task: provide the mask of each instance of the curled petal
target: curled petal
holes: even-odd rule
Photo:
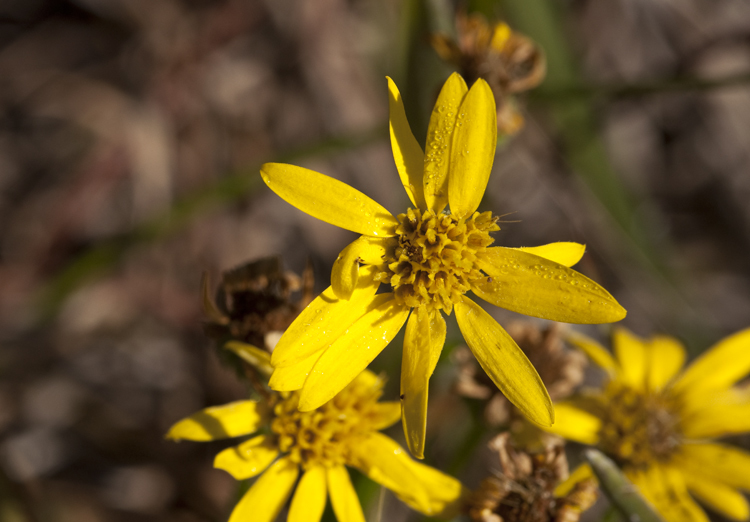
[[[582,324],[596,324],[617,321],[625,317],[626,312],[606,290],[592,280],[569,268],[541,257],[514,249],[499,247],[488,248],[478,265],[489,277],[474,283],[472,289],[477,295],[491,303],[506,309],[527,315],[562,322]]]
[[[208,441],[236,437],[250,434],[256,431],[267,421],[269,413],[267,407],[263,404],[248,400],[233,402],[225,405],[207,408],[196,413],[174,424],[167,433],[166,438],[176,440]]]
[[[242,480],[253,477],[263,472],[275,459],[278,455],[279,451],[273,438],[261,435],[248,440],[237,446],[225,449],[216,456],[214,462],[214,468],[225,470],[238,480]]]
[[[551,426],[554,421],[554,410],[545,386],[535,369],[524,353],[506,331],[484,310],[465,296],[462,303],[455,304],[456,319],[465,340],[481,366],[506,397],[525,415],[536,424],[545,427]]]
[[[349,300],[358,284],[360,273],[366,272],[371,279],[374,275],[375,267],[364,267],[360,265],[378,265],[382,263],[388,247],[391,240],[366,236],[361,236],[341,251],[333,265],[331,279],[331,287],[338,298]]]
[[[449,200],[451,212],[459,218],[468,217],[478,208],[485,191],[493,165],[497,140],[497,116],[494,96],[490,87],[483,79],[478,79],[466,95],[460,107],[451,148],[451,168],[449,178]]]
[[[333,178],[308,169],[287,164],[267,163],[261,167],[261,176],[268,187],[283,199],[300,210],[320,220],[351,231],[370,236],[393,236],[398,222],[387,210],[366,195],[346,184]]]
[[[423,186],[423,172],[424,154],[413,134],[407,120],[403,103],[399,90],[391,78],[387,77],[389,92],[389,123],[391,144],[395,163],[402,183],[411,202],[417,208],[425,209]]]

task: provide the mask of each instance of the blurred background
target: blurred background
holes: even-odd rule
[[[456,4],[439,0],[0,0],[0,522],[224,521],[238,496],[237,482],[212,466],[213,456],[227,444],[172,443],[162,437],[171,424],[198,409],[246,397],[246,386],[221,364],[214,345],[203,333],[199,280],[205,270],[217,281],[222,271],[263,256],[280,255],[287,268],[299,274],[311,262],[318,292],[326,287],[335,255],[356,235],[318,221],[289,206],[263,186],[257,169],[265,161],[293,162],[346,181],[398,214],[407,207],[388,144],[386,74],[398,83],[415,136],[423,144],[430,110],[440,86],[452,70],[430,46],[430,32],[453,33]],[[461,3],[462,9],[504,21],[539,44],[547,58],[547,80],[515,100],[525,125],[500,144],[483,207],[504,216],[498,245],[529,246],[557,241],[585,242],[588,252],[577,268],[606,287],[630,312],[622,324],[642,336],[663,332],[681,338],[694,356],[720,338],[750,325],[750,8],[746,0],[480,0]],[[480,454],[489,432],[451,390],[457,373],[447,351],[432,382],[427,462],[456,473],[472,487],[488,469]],[[396,400],[400,345],[386,349],[373,366],[391,376],[385,399]],[[383,520],[421,520],[387,495]],[[377,489],[358,479],[368,514],[379,501]],[[455,323],[449,321],[449,348],[461,341]],[[587,327],[581,331],[606,339],[607,327]],[[491,310],[504,325],[521,317]],[[403,441],[400,425],[388,433]]]

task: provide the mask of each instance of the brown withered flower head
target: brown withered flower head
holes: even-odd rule
[[[240,341],[262,348],[268,349],[269,339],[278,333],[284,331],[313,298],[313,279],[311,267],[308,266],[301,278],[293,273],[284,271],[279,257],[266,257],[248,263],[223,273],[221,282],[216,291],[215,300],[210,297],[210,283],[205,273],[202,283],[202,301],[204,312],[208,318],[204,323],[206,334],[221,344],[230,340]],[[292,292],[301,291],[301,297],[297,300],[292,300]]]
[[[542,82],[546,72],[546,63],[544,55],[540,49],[532,40],[512,30],[503,21],[491,25],[479,14],[466,15],[460,11],[456,16],[456,38],[440,33],[431,35],[431,44],[441,58],[455,66],[469,85],[479,78],[486,80],[490,86],[496,99],[498,114],[498,128],[502,134],[513,134],[522,128],[523,120],[513,95],[530,89]]]
[[[597,497],[597,486],[593,478],[578,482],[565,497],[556,497],[553,490],[568,477],[568,466],[562,442],[547,445],[542,451],[531,453],[519,450],[512,445],[509,432],[505,432],[495,437],[489,444],[490,449],[497,454],[501,470],[484,479],[477,490],[467,497],[467,510],[471,519],[480,522],[578,522],[581,513],[593,505]]]
[[[553,402],[558,401],[571,395],[577,386],[583,381],[587,358],[577,350],[570,350],[564,347],[562,334],[565,326],[558,323],[551,323],[546,329],[541,329],[534,322],[516,322],[510,324],[507,330],[537,370],[548,391]],[[486,401],[485,418],[491,427],[508,426],[514,434],[524,437],[549,438],[543,433],[532,428],[521,414],[503,395],[481,369],[469,350],[463,347],[454,350],[452,355],[454,363],[458,366],[458,377],[455,385],[457,393],[466,397]]]

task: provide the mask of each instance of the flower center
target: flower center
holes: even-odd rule
[[[469,290],[472,282],[485,277],[476,265],[477,255],[494,242],[489,234],[500,229],[491,212],[475,213],[469,218],[458,219],[451,214],[437,214],[431,210],[408,209],[407,213],[398,215],[399,225],[396,230],[398,243],[393,256],[387,263],[387,270],[378,275],[378,280],[389,283],[393,288],[396,300],[401,304],[410,307],[427,306],[429,311],[440,309],[450,314],[454,303],[460,302],[461,296]]]
[[[281,452],[287,452],[290,458],[305,469],[318,465],[329,467],[343,464],[347,461],[349,450],[375,429],[374,425],[377,401],[382,393],[382,383],[378,386],[357,379],[327,403],[317,409],[307,412],[298,412],[299,392],[280,392],[274,408],[275,417],[271,423],[271,428],[278,438],[278,446]]]
[[[610,382],[605,391],[602,425],[599,435],[601,448],[621,463],[636,467],[645,467],[654,462],[668,460],[680,443],[682,437],[679,422],[679,416],[674,403],[662,394],[650,394],[638,391],[622,383]]]

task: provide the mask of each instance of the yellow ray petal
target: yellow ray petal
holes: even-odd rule
[[[309,411],[322,405],[332,398],[356,377],[374,359],[399,331],[408,317],[409,309],[398,306],[391,293],[376,295],[365,314],[350,326],[347,331],[325,350],[311,371],[302,390],[299,407],[300,411]]]
[[[566,340],[584,352],[589,358],[593,362],[606,371],[612,379],[619,371],[619,366],[608,350],[593,339],[578,332],[573,332],[567,333]]]
[[[564,438],[585,444],[593,445],[597,443],[599,439],[599,432],[601,428],[601,420],[594,415],[577,407],[570,403],[563,402],[554,404],[555,412],[555,423],[547,430]]]
[[[249,344],[237,341],[229,341],[224,346],[224,348],[232,351],[266,376],[271,375],[273,368],[271,365],[271,355],[266,351]]]
[[[750,508],[747,501],[742,493],[715,480],[708,479],[701,475],[693,473],[685,473],[684,476],[688,490],[701,501],[723,515],[735,520],[747,520],[750,515]]]
[[[470,216],[478,207],[483,197],[492,168],[497,142],[497,116],[494,96],[490,87],[483,79],[478,79],[466,95],[460,107],[451,149],[451,168],[448,182],[450,207],[453,215],[461,218]]]
[[[401,403],[398,401],[385,401],[377,403],[374,410],[375,412],[372,421],[374,430],[382,430],[387,428],[394,424],[401,419]]]
[[[429,122],[424,161],[424,195],[427,209],[431,209],[438,213],[444,209],[448,202],[448,174],[451,167],[451,151],[456,123],[459,113],[459,108],[468,90],[465,82],[459,74],[453,73],[444,84],[433,109]]]
[[[298,465],[294,463],[288,458],[282,458],[269,467],[247,492],[236,506],[229,518],[229,522],[273,522],[280,512],[291,492],[299,473]]]
[[[383,263],[383,257],[386,253],[386,249],[390,241],[396,241],[389,238],[375,238],[368,236],[361,236],[341,251],[333,265],[331,279],[331,287],[338,298],[343,299],[350,299],[357,285],[361,273],[365,272],[372,278],[374,274],[375,267],[364,267],[359,265],[378,265]]]
[[[365,522],[364,516],[361,505],[352,484],[347,470],[342,466],[335,466],[327,469],[327,479],[328,489],[335,515],[339,522]]]
[[[333,178],[305,168],[279,163],[266,163],[261,168],[261,176],[268,187],[283,199],[300,210],[320,220],[351,231],[371,236],[393,236],[398,222],[387,210],[366,195],[346,184]]]
[[[648,359],[646,342],[629,331],[623,328],[615,328],[613,331],[612,341],[614,353],[619,363],[620,369],[621,380],[627,383],[637,390],[645,390]]]
[[[674,387],[676,391],[700,395],[707,391],[731,386],[750,371],[750,327],[724,339],[708,350],[691,364],[675,383]]]
[[[484,370],[506,397],[532,421],[544,427],[551,426],[554,421],[554,411],[547,391],[540,377],[524,353],[510,336],[488,313],[465,296],[462,303],[455,304],[456,317],[460,329],[469,347]]]
[[[686,352],[682,345],[677,339],[666,336],[655,336],[649,340],[646,346],[647,369],[646,382],[648,389],[652,391],[658,391],[665,387],[676,376],[683,365],[686,357]]]
[[[171,427],[166,436],[167,439],[180,440],[206,441],[236,437],[250,434],[258,430],[260,426],[266,422],[269,414],[267,407],[263,404],[247,400],[233,402],[225,405],[207,408],[179,421]]]
[[[750,390],[745,389],[741,390],[732,388],[728,390],[722,390],[706,393],[697,403],[698,397],[684,405],[683,413],[681,417],[681,426],[684,436],[690,439],[700,439],[720,437],[735,434],[750,432]]]
[[[424,458],[424,447],[426,431],[428,394],[428,383],[436,365],[445,342],[446,332],[446,323],[439,311],[429,313],[423,305],[414,310],[407,324],[404,342],[401,375],[401,400],[403,407],[403,428],[410,451],[417,458]]]
[[[248,440],[237,446],[225,449],[216,456],[214,462],[214,468],[225,470],[238,480],[243,480],[257,475],[264,471],[278,455],[279,451],[272,437],[261,435]]]
[[[386,487],[395,493],[398,498],[414,509],[424,514],[448,519],[458,514],[461,497],[468,492],[459,481],[433,468],[412,460],[406,451],[394,441],[388,437],[379,433],[374,433],[353,451],[353,460],[350,464],[358,468],[374,481]]]
[[[294,365],[276,368],[271,376],[269,383],[270,388],[277,391],[292,391],[301,389],[313,367],[318,360],[322,355],[323,349],[309,355]]]
[[[683,474],[673,466],[664,466],[654,464],[643,473],[636,477],[633,481],[647,500],[651,503],[667,522],[710,522],[706,514],[688,493]]]
[[[287,522],[319,522],[322,517],[325,508],[327,496],[327,485],[326,468],[322,466],[313,466],[304,473],[296,489],[290,508]]]
[[[575,486],[575,485],[584,480],[590,479],[595,477],[593,470],[588,463],[582,463],[574,471],[570,473],[569,477],[562,482],[555,488],[554,493],[555,497],[565,497]]]
[[[408,196],[415,208],[425,209],[423,186],[423,176],[424,154],[413,134],[407,120],[403,103],[399,90],[391,78],[387,77],[389,92],[389,116],[390,138],[394,159],[400,178]]]
[[[691,443],[682,445],[680,452],[675,459],[682,469],[689,470],[697,474],[720,481],[729,486],[746,490],[750,490],[750,453],[727,445],[712,443]]]
[[[585,253],[585,245],[573,242],[558,242],[534,247],[522,247],[517,249],[525,252],[539,256],[567,267],[571,267],[579,262]]]
[[[350,299],[339,299],[331,287],[328,288],[309,304],[294,321],[282,336],[273,351],[271,361],[276,368],[294,365],[306,357],[319,351],[333,343],[339,337],[356,321],[362,316],[373,301],[378,284],[373,282],[370,273],[364,270]]]
[[[473,285],[472,290],[480,297],[495,305],[523,314],[556,321],[583,324],[596,324],[618,321],[625,317],[626,312],[606,290],[592,280],[569,268],[535,255],[513,249],[501,247],[493,247],[486,250],[484,257],[479,262],[479,266],[489,277]]]

